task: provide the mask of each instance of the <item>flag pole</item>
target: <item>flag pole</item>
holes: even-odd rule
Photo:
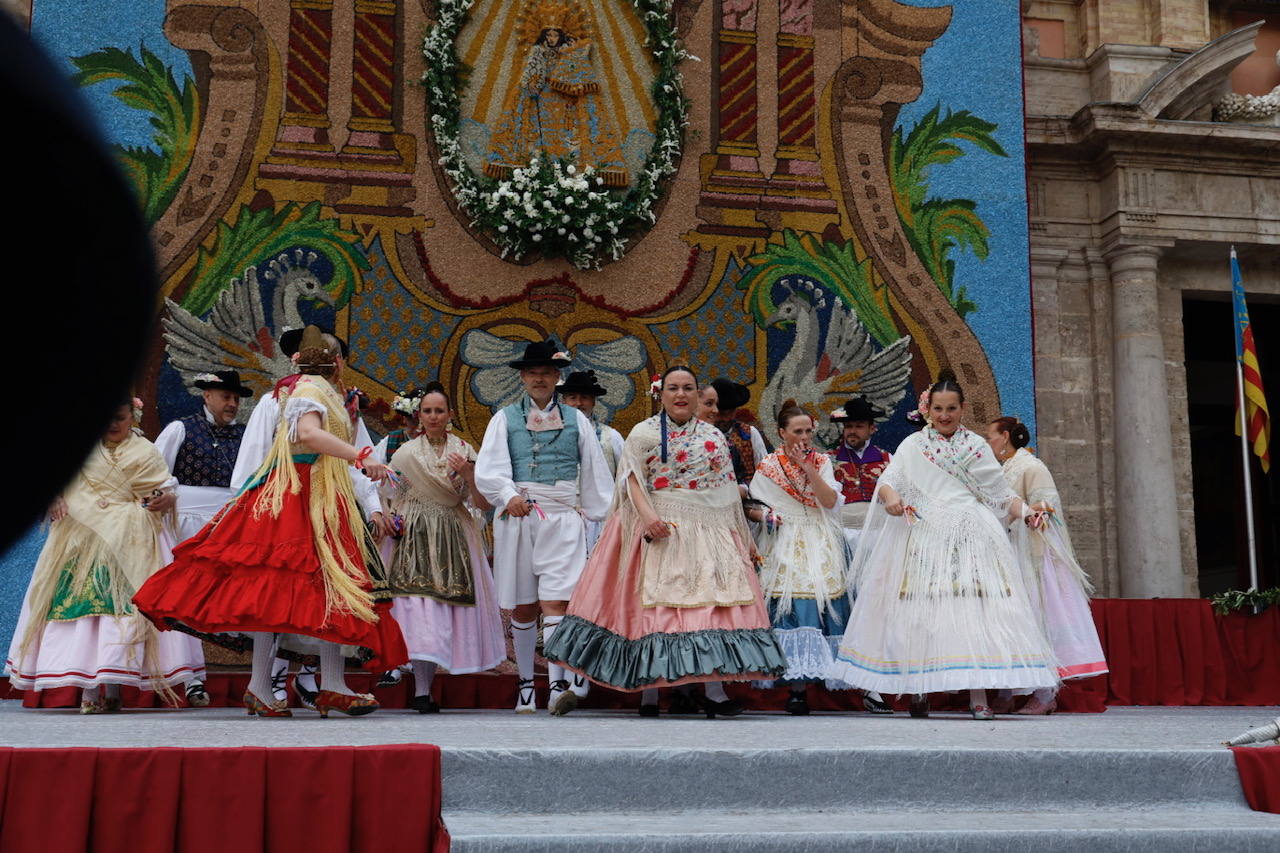
[[[1252,488],[1251,484],[1250,453],[1246,416],[1242,365],[1237,358],[1237,388],[1244,483],[1244,493],[1246,513],[1247,541],[1249,557],[1251,590],[1258,590],[1258,572],[1255,537]]]
[[[1250,591],[1257,591],[1259,582],[1256,550],[1248,431],[1243,373],[1242,356],[1239,343],[1239,321],[1233,309],[1233,320],[1237,342],[1236,353],[1237,399],[1238,405],[1246,518],[1247,543],[1250,569]],[[1231,248],[1231,258],[1234,266],[1238,263],[1234,244]],[[1237,283],[1233,279],[1233,291]]]

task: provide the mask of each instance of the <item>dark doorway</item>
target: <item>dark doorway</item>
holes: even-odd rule
[[[1230,589],[1247,589],[1250,584],[1240,438],[1235,434],[1236,402],[1236,375],[1232,307],[1227,295],[1184,296],[1183,317],[1197,553],[1201,595],[1208,596]],[[1264,475],[1257,458],[1250,453],[1256,543],[1259,557],[1259,587],[1264,589],[1280,583],[1277,558],[1278,515],[1280,511],[1276,481],[1280,474],[1280,453],[1272,447],[1272,472]],[[1280,305],[1251,298],[1248,307],[1268,402],[1274,420],[1280,400]]]

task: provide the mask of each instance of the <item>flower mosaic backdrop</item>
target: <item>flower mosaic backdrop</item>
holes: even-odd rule
[[[283,330],[312,321],[331,323],[352,345],[349,378],[388,414],[397,393],[438,377],[458,400],[457,430],[478,441],[491,411],[516,393],[503,365],[520,342],[555,337],[606,382],[603,412],[623,431],[650,413],[648,378],[676,360],[750,385],[754,413],[766,423],[786,396],[821,415],[861,392],[892,412],[878,435],[891,448],[912,428],[904,419],[920,389],[945,365],[954,368],[970,393],[973,424],[1006,412],[1034,424],[1018,4],[967,0],[871,0],[833,5],[807,0],[378,0],[319,0],[211,5],[198,0],[134,0],[103,16],[90,0],[33,0],[33,34],[83,88],[153,224],[164,294],[139,395],[148,400],[146,430],[199,409],[191,378],[210,369],[234,368],[260,393],[290,368],[274,341]]]
[[[494,378],[511,340],[555,336],[613,383],[607,410],[623,429],[648,413],[645,378],[675,357],[748,383],[763,421],[788,396],[819,414],[860,392],[896,413],[882,430],[887,440],[904,434],[900,416],[932,373],[949,364],[970,388],[977,420],[1005,411],[1033,422],[1018,11],[974,0],[870,0],[818,15],[814,0],[440,0],[434,3],[298,0],[288,6],[212,6],[181,0],[133,2],[119,15],[95,16],[86,0],[34,2],[33,31],[89,96],[154,227],[165,293],[142,395],[153,398],[148,427],[194,410],[193,374],[232,366],[263,390],[289,366],[273,342],[282,330],[313,320],[333,323],[354,345],[352,382],[389,404],[397,391],[439,376],[464,400],[458,426],[473,439],[512,387]]]

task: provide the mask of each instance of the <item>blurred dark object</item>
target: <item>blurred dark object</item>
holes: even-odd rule
[[[12,251],[5,283],[10,382],[22,378],[5,401],[7,414],[0,421],[0,450],[12,475],[0,510],[0,551],[6,548],[37,519],[78,468],[129,387],[141,357],[156,296],[157,283],[148,231],[132,190],[115,163],[89,109],[67,78],[7,13],[0,13],[0,112],[7,128],[0,136],[0,162],[7,177],[2,232],[5,243]]]

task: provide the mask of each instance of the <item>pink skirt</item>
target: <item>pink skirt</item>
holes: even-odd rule
[[[1086,592],[1070,567],[1062,563],[1055,555],[1055,548],[1066,548],[1051,527],[1046,533],[1046,538],[1054,536],[1053,547],[1045,547],[1041,576],[1041,600],[1045,630],[1057,660],[1059,676],[1065,680],[1085,678],[1106,673],[1108,669]]]
[[[492,669],[506,659],[506,643],[490,568],[482,551],[473,546],[470,550],[474,580],[475,604],[469,606],[444,603],[424,596],[398,596],[393,599],[391,614],[400,626],[407,646],[409,659],[432,662],[454,674],[473,673]]]
[[[642,541],[639,535],[624,543],[620,516],[616,513],[607,521],[570,601],[566,616],[543,651],[546,657],[598,683],[623,691],[707,681],[766,679],[778,677],[786,670],[786,659],[773,632],[753,568],[743,565],[756,600],[748,605],[681,608],[659,606],[643,607],[638,593]]]

